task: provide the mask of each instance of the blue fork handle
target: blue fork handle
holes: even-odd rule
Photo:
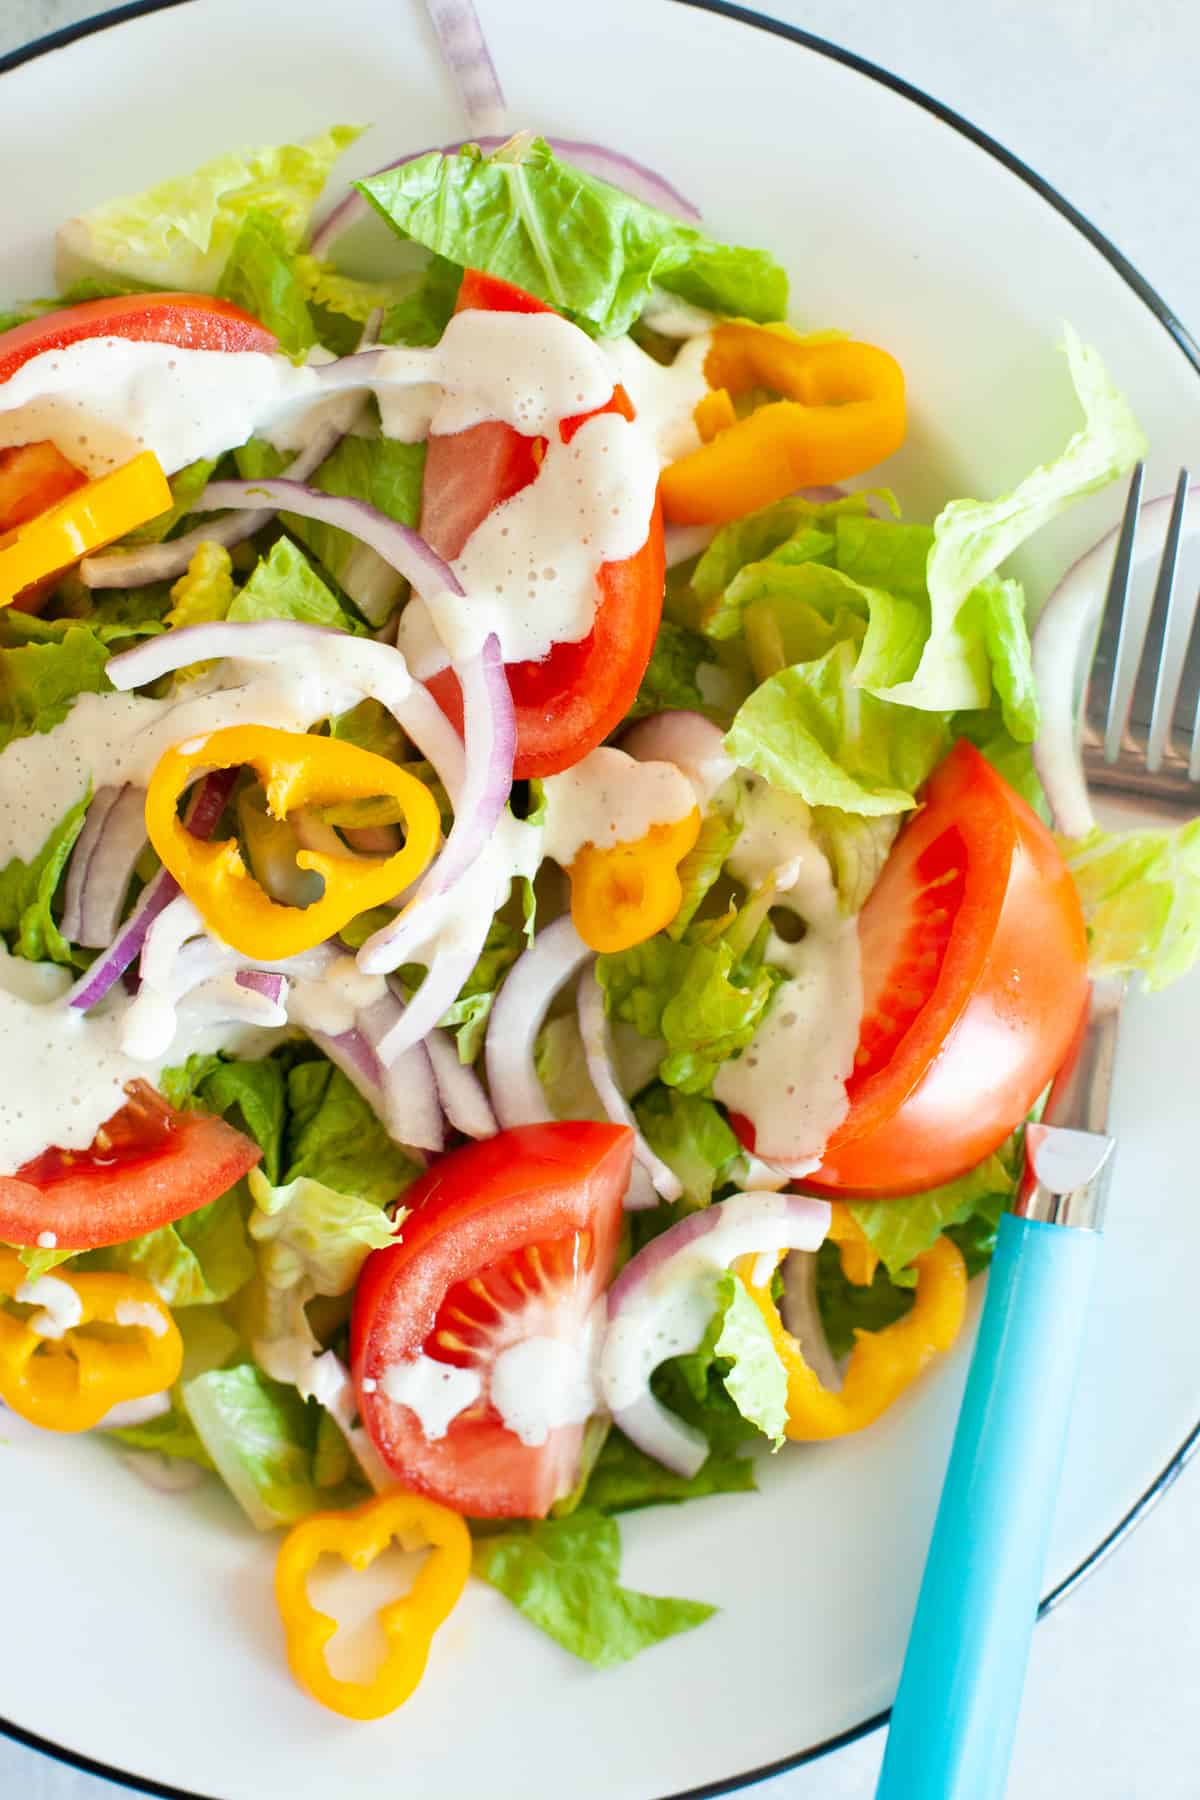
[[[1001,1219],[981,1325],[934,1530],[891,1722],[876,1800],[997,1800],[1003,1796],[1039,1599],[1088,1300],[1099,1243],[1098,1231],[1032,1221],[1007,1213]]]

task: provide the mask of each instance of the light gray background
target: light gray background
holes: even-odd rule
[[[1200,6],[1189,0],[977,0],[973,6],[958,0],[774,0],[766,9],[894,70],[992,133],[1061,190],[1121,247],[1194,333],[1200,333],[1200,234],[1195,193],[1200,133],[1195,81],[1200,49]],[[1195,1683],[1200,1661],[1200,1472],[1191,1471],[1174,1487],[1143,1528],[1036,1633],[1025,1708],[1009,1790],[1012,1800],[1152,1800],[1198,1800],[1200,1764],[1195,1735]],[[872,1792],[883,1744],[877,1736],[756,1790],[766,1800],[865,1800]],[[5,1800],[109,1800],[118,1790],[0,1741],[0,1795]],[[94,13],[76,0],[0,0],[0,52]],[[19,1624],[9,1621],[11,1648],[19,1643]]]

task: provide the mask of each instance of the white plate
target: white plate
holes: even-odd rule
[[[272,1552],[217,1489],[178,1499],[153,1497],[96,1445],[14,1442],[0,1461],[7,1631],[0,1706],[14,1735],[151,1791],[247,1800],[351,1800],[374,1793],[550,1800],[713,1792],[825,1748],[879,1714],[892,1695],[969,1349],[965,1342],[946,1367],[862,1439],[782,1456],[765,1468],[762,1494],[632,1515],[622,1523],[630,1583],[718,1602],[719,1618],[616,1672],[593,1674],[528,1628],[493,1591],[475,1585],[438,1639],[426,1681],[399,1717],[365,1728],[326,1715],[302,1697],[285,1672],[271,1593]],[[949,494],[998,492],[1061,445],[1074,423],[1070,386],[1054,344],[1064,317],[1099,347],[1152,437],[1151,493],[1167,487],[1200,434],[1200,363],[1166,310],[1115,253],[1040,182],[975,132],[883,74],[769,21],[647,0],[600,0],[567,10],[536,0],[481,0],[515,122],[618,145],[667,173],[702,204],[715,232],[773,248],[791,266],[794,316],[884,342],[905,364],[913,409],[909,445],[885,473],[916,516],[929,516]],[[0,69],[1,296],[45,288],[52,230],[60,218],[237,144],[298,136],[339,118],[377,121],[354,155],[355,170],[454,135],[462,123],[417,0],[292,0],[285,13],[235,0],[194,0],[96,29]],[[1089,1561],[1180,1455],[1200,1414],[1200,1370],[1178,1276],[1200,1258],[1189,1054],[1200,994],[1198,982],[1131,1008],[1118,1077],[1119,1170],[1048,1573],[1052,1589]],[[1040,540],[1023,569],[1037,595],[1116,514],[1118,497],[1097,498]]]

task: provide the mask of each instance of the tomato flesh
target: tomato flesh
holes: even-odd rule
[[[518,723],[514,776],[519,779],[539,778],[567,769],[603,741],[622,721],[633,702],[650,659],[661,616],[665,563],[661,507],[656,499],[646,543],[632,558],[602,565],[598,574],[599,599],[592,631],[579,642],[555,644],[545,658],[506,666]],[[433,548],[448,559],[457,556],[484,517],[536,479],[542,445],[501,422],[487,421],[462,432],[430,439],[423,481],[421,531]],[[468,269],[461,285],[455,311],[472,308],[537,313],[554,310],[509,284]],[[464,729],[461,689],[451,668],[427,678],[426,686],[460,732]],[[634,410],[620,387],[598,412],[617,411],[632,419]],[[561,440],[568,443],[590,413],[562,420]]]
[[[581,1120],[512,1129],[444,1156],[402,1198],[410,1210],[396,1243],[369,1256],[356,1286],[351,1331],[352,1366],[363,1423],[388,1469],[405,1485],[475,1517],[544,1516],[576,1478],[583,1423],[555,1426],[542,1444],[527,1444],[505,1425],[491,1398],[490,1379],[498,1357],[514,1345],[536,1338],[577,1347],[612,1275],[632,1154],[632,1134],[624,1128]],[[389,1399],[382,1389],[386,1370],[420,1356],[478,1373],[479,1397],[450,1421],[443,1435],[429,1439],[413,1409]]]
[[[130,1083],[128,1103],[104,1125],[89,1148],[77,1152],[51,1147],[0,1180],[0,1240],[17,1245],[35,1245],[42,1233],[52,1232],[60,1249],[85,1250],[123,1242],[186,1215],[223,1194],[261,1160],[261,1149],[249,1138],[213,1116],[176,1110],[143,1081]]]
[[[1061,1065],[1074,1037],[1087,994],[1086,932],[1074,884],[1045,825],[966,740],[959,742],[927,783],[920,812],[905,826],[859,920],[865,1008],[856,1060],[847,1088],[850,1111],[831,1137],[820,1167],[804,1184],[822,1191],[880,1197],[918,1192],[954,1179],[993,1152],[1022,1120]]]
[[[23,364],[42,353],[95,337],[120,337],[137,341],[155,341],[187,349],[273,352],[278,341],[261,323],[232,303],[206,295],[166,292],[130,295],[89,301],[31,320],[0,335],[0,383],[8,380]]]

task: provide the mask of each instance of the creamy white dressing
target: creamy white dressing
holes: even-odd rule
[[[115,338],[94,338],[34,356],[0,387],[0,448],[51,439],[64,456],[93,476],[102,475],[149,448],[168,473],[200,458],[213,458],[249,439],[260,425],[320,395],[315,369],[295,366],[285,357],[253,352],[221,352]]]
[[[37,1336],[47,1339],[60,1339],[68,1331],[80,1324],[83,1318],[82,1302],[76,1290],[61,1278],[45,1275],[34,1281],[25,1280],[14,1289],[13,1297],[16,1302],[42,1308],[28,1319],[28,1327]]]
[[[719,1217],[709,1230],[669,1258],[630,1295],[605,1334],[599,1365],[599,1389],[605,1405],[614,1412],[633,1405],[645,1392],[651,1373],[665,1359],[697,1349],[716,1307],[716,1283],[737,1258],[751,1254],[774,1261],[780,1251],[795,1245],[797,1229],[785,1196],[764,1192],[744,1193],[714,1209]],[[814,1240],[808,1247],[816,1250],[828,1226],[828,1207],[814,1201]]]
[[[383,976],[364,974],[353,955],[348,954],[336,958],[319,976],[299,978],[290,984],[286,1007],[288,1020],[306,1030],[336,1036],[353,1028],[357,1013],[382,998],[388,989]]]
[[[570,1337],[532,1335],[502,1350],[492,1366],[489,1388],[490,1399],[506,1427],[530,1448],[544,1444],[553,1430],[585,1422],[598,1407],[597,1367],[604,1326],[604,1304],[601,1300],[591,1312],[582,1332]]]
[[[659,467],[649,437],[636,425],[611,412],[587,420],[567,444],[551,440],[535,481],[493,511],[479,525],[452,566],[466,594],[426,594],[425,599],[439,637],[453,659],[476,653],[490,632],[497,634],[505,662],[542,660],[556,642],[578,642],[592,630],[598,598],[597,577],[602,563],[629,559],[646,543],[655,497]]]
[[[715,315],[656,285],[651,287],[639,321],[660,336],[671,339],[690,339],[710,332],[718,322]]]
[[[818,1165],[825,1143],[847,1112],[845,1084],[853,1066],[862,1013],[862,984],[856,919],[842,917],[828,861],[812,838],[810,810],[800,798],[773,788],[758,777],[742,775],[743,823],[740,839],[726,866],[752,893],[772,882],[779,906],[794,913],[805,929],[799,942],[788,942],[772,929],[764,960],[788,972],[746,1051],[722,1065],[713,1083],[713,1095],[730,1109],[752,1120],[757,1156],[799,1175]]]
[[[568,770],[545,779],[544,855],[568,868],[585,844],[604,850],[643,839],[655,825],[674,823],[696,810],[696,796],[690,779],[669,761],[639,761],[616,748],[600,746]]]
[[[114,1313],[115,1324],[128,1328],[142,1328],[155,1337],[165,1336],[170,1323],[162,1310],[147,1302],[125,1299],[117,1301]]]
[[[444,1437],[452,1421],[479,1398],[484,1385],[478,1371],[444,1363],[421,1354],[414,1358],[386,1366],[378,1379],[378,1387],[389,1400],[410,1409],[416,1416],[427,1439],[432,1442]]]
[[[670,365],[661,364],[628,337],[606,340],[602,347],[608,361],[611,380],[624,387],[634,407],[638,425],[652,440],[661,467],[699,448],[702,442],[693,417],[696,407],[709,391],[703,366],[711,346],[710,335],[694,337],[682,347]]]

